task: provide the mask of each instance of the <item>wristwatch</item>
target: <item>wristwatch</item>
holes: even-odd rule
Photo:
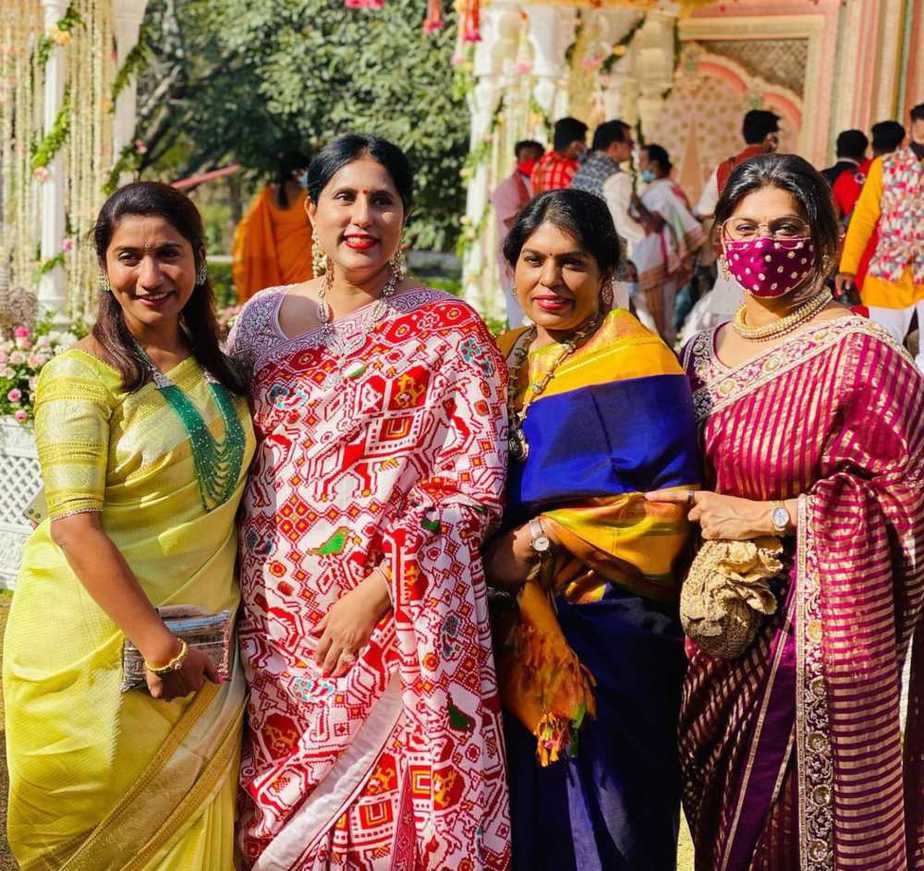
[[[529,520],[529,526],[531,537],[531,548],[540,557],[548,553],[551,547],[551,542],[542,525],[541,521],[537,516]]]
[[[779,535],[785,535],[791,526],[791,517],[790,513],[783,502],[774,502],[770,517],[772,526],[775,533]]]

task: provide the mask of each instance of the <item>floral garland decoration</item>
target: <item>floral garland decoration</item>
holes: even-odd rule
[[[148,149],[142,140],[136,140],[123,146],[116,161],[113,165],[101,190],[107,197],[118,189],[121,175],[129,172],[136,173],[141,164],[142,157]]]
[[[139,33],[138,40],[126,57],[116,75],[112,85],[109,108],[110,113],[114,113],[118,98],[133,76],[137,75],[145,66],[150,56],[150,49],[146,39],[147,33],[144,23]]]
[[[609,74],[614,66],[627,52],[630,44],[638,31],[644,26],[647,20],[647,13],[643,13],[641,16],[617,42],[613,44],[611,52],[608,56],[600,59],[600,71],[604,74]]]
[[[39,39],[36,46],[37,57],[40,67],[45,68],[52,52],[56,46],[64,46],[70,43],[72,37],[70,32],[78,26],[83,26],[84,22],[82,17],[76,9],[72,2],[62,18],[58,20],[53,28]]]
[[[32,159],[31,164],[34,174],[39,181],[46,181],[49,175],[40,171],[46,168],[66,141],[70,131],[71,113],[71,95],[67,89],[63,96],[61,107],[55,118],[51,129],[40,142],[32,142],[30,149]]]

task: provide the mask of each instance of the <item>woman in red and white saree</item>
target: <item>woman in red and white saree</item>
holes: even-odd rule
[[[699,521],[705,539],[751,540],[771,533],[783,538],[788,570],[771,584],[777,605],[745,652],[733,660],[712,656],[692,642],[679,728],[685,807],[700,871],[823,871],[848,868],[887,871],[924,868],[924,463],[924,382],[909,356],[878,326],[830,303],[810,280],[824,275],[836,248],[836,220],[821,178],[799,157],[768,155],[743,165],[731,177],[720,205],[725,263],[748,295],[736,321],[694,337],[683,353],[702,433],[707,492],[691,495],[691,519]],[[911,647],[910,704],[902,744],[901,673]],[[775,280],[791,298],[767,294]]]
[[[403,154],[380,139],[353,136],[332,143],[314,161],[308,175],[316,242],[329,254],[324,277],[305,284],[262,291],[243,310],[230,341],[232,352],[249,370],[258,447],[245,500],[241,534],[242,612],[241,649],[250,686],[249,729],[243,752],[240,841],[246,866],[255,869],[505,869],[509,862],[509,816],[499,708],[479,547],[500,512],[505,473],[503,363],[478,314],[458,299],[402,280],[391,258],[401,236],[393,214],[406,212],[410,174]]]

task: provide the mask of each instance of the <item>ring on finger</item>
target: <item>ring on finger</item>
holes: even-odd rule
[[[344,651],[345,652],[341,653],[339,658],[344,662],[348,664],[353,664],[356,660],[356,655],[352,653]]]

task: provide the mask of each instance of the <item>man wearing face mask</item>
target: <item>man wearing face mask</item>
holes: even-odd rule
[[[916,310],[919,324],[924,324],[924,102],[911,109],[910,145],[873,160],[859,199],[856,203],[844,243],[836,284],[838,292],[843,292],[854,281],[865,246],[878,225],[879,238],[862,288],[861,301],[868,307],[871,318],[883,326],[900,342],[904,341]],[[924,371],[924,353],[918,353],[916,363]]]
[[[520,211],[531,199],[533,194],[531,176],[538,161],[544,153],[544,148],[541,143],[530,140],[524,140],[516,143],[515,150],[516,165],[512,174],[502,181],[490,196],[495,214],[499,272],[501,284],[505,295],[508,325],[511,329],[522,325],[523,313],[513,292],[514,280],[513,272],[502,252],[505,240]]]
[[[632,176],[622,170],[620,164],[631,162],[634,143],[629,125],[618,119],[602,123],[595,130],[591,152],[584,161],[571,183],[571,187],[591,193],[603,199],[607,204],[619,237],[622,254],[614,284],[617,307],[627,307],[629,293],[634,292],[637,279],[635,268],[630,264],[633,246],[643,239],[647,233],[658,233],[663,225],[663,219],[649,212],[641,203],[635,193]]]

